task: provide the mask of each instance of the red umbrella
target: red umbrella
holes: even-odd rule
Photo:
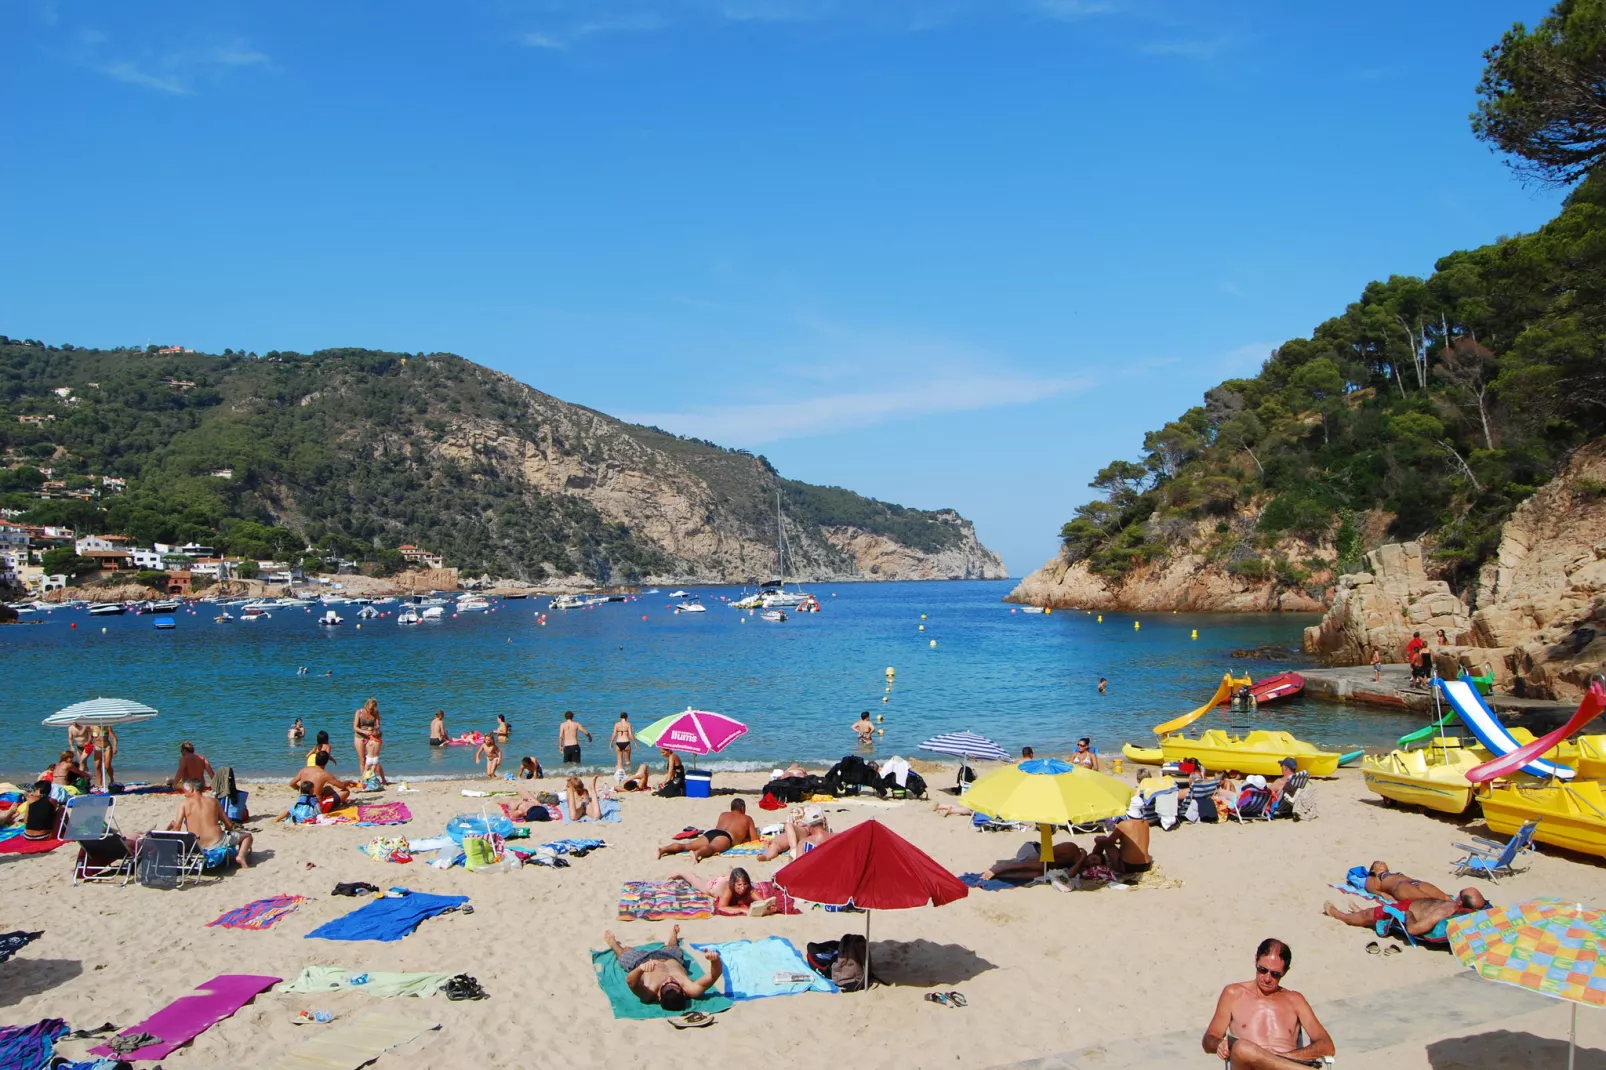
[[[851,904],[862,909],[907,909],[929,904],[939,906],[967,896],[969,888],[928,855],[878,821],[870,819],[835,836],[774,873],[773,882],[794,897],[826,905],[843,906]],[[869,917],[866,913],[866,990],[869,986]]]

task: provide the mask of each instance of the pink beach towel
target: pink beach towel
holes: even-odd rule
[[[65,841],[60,839],[30,840],[20,836],[0,842],[0,854],[32,854],[52,851],[61,846]]]
[[[407,803],[395,802],[368,804],[359,804],[358,809],[358,825],[392,825],[406,823],[411,820],[412,815]]]
[[[154,1060],[163,1058],[174,1050],[190,1041],[216,1023],[232,1015],[256,996],[279,982],[282,978],[256,975],[220,975],[198,987],[193,994],[179,998],[141,1023],[124,1030],[118,1035],[131,1035],[143,1032],[161,1038],[156,1042],[119,1057],[126,1060]],[[115,1053],[105,1044],[90,1049],[92,1054],[109,1056]]]

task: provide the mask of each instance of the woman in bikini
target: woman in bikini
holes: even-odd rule
[[[680,880],[697,889],[704,891],[714,900],[715,914],[764,916],[774,901],[756,897],[751,878],[745,869],[738,867],[732,869],[728,877],[705,878],[683,871],[671,875],[668,880]]]
[[[641,763],[635,772],[626,777],[620,785],[620,790],[629,792],[646,791],[652,791],[649,766],[645,763]]]
[[[600,820],[602,816],[600,799],[596,791],[597,778],[593,777],[591,790],[587,791],[581,779],[571,775],[567,780],[566,789],[569,821],[577,821],[584,817]]]
[[[370,737],[379,724],[379,712],[376,698],[369,698],[354,714],[353,728],[354,734],[354,746],[357,756],[359,769],[366,768]]]
[[[511,727],[503,714],[497,714],[497,724],[494,733],[499,743],[506,743],[510,737]]]

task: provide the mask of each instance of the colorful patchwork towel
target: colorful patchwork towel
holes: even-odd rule
[[[308,823],[321,826],[357,823],[359,819],[359,806],[354,804],[319,815]]]
[[[376,837],[367,844],[359,845],[358,849],[376,860],[398,863],[410,863],[413,859],[411,845],[405,837]]]
[[[727,856],[756,856],[761,854],[766,845],[766,841],[756,840],[732,846],[720,853]]]
[[[362,825],[395,825],[409,822],[412,816],[406,802],[371,803],[358,805],[357,824]]]
[[[284,918],[295,912],[306,897],[297,895],[280,895],[255,901],[226,912],[206,926],[237,929],[260,930],[268,929]]]
[[[679,879],[665,882],[645,881],[626,882],[621,891],[618,920],[689,920],[707,918],[713,916],[713,901],[708,895]]]

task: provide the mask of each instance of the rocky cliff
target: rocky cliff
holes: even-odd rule
[[[1444,583],[1429,578],[1421,546],[1413,543],[1385,546],[1367,556],[1367,572],[1341,577],[1335,604],[1320,624],[1305,631],[1305,650],[1350,664],[1365,660],[1374,646],[1383,649],[1385,660],[1398,661],[1412,630],[1420,630],[1445,669],[1493,670],[1497,687],[1539,697],[1576,700],[1592,675],[1606,671],[1606,442],[1598,441],[1577,450],[1560,474],[1518,507],[1502,529],[1498,552],[1484,567],[1475,590],[1458,599]],[[1436,632],[1443,628],[1448,643],[1437,642]]]
[[[1011,602],[1051,607],[1148,612],[1178,610],[1216,612],[1321,612],[1320,591],[1332,576],[1318,561],[1332,550],[1297,539],[1283,539],[1263,554],[1249,551],[1238,531],[1219,532],[1215,522],[1201,522],[1177,541],[1177,548],[1161,559],[1133,569],[1113,581],[1092,571],[1087,560],[1072,562],[1058,556],[1022,580],[1004,600]],[[1248,513],[1237,520],[1245,533],[1253,530],[1254,516]],[[1298,562],[1317,564],[1314,569]]]

